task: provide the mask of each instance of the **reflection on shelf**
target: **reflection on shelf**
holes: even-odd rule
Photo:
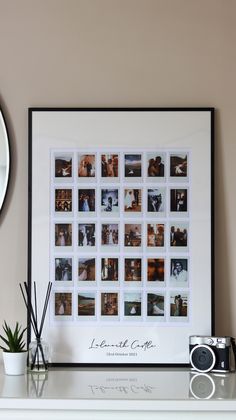
[[[189,390],[189,397],[196,399],[228,399],[235,398],[236,391],[235,390],[236,381],[235,380],[235,373],[228,373],[224,374],[220,373],[219,374],[213,373],[207,373],[209,374],[192,372],[190,373]]]
[[[45,390],[46,384],[48,380],[48,371],[38,373],[36,372],[29,372],[27,376],[28,380],[28,397],[39,398],[43,397],[46,393]]]
[[[119,371],[115,370],[109,370],[75,369],[70,368],[62,370],[50,369],[43,374],[31,373],[27,375],[18,377],[9,377],[0,373],[0,397],[15,398],[62,399],[117,400],[143,400],[162,401],[166,400],[215,399],[236,399],[236,375],[232,373],[226,374],[209,374],[195,373],[185,369],[164,369],[156,368],[152,369],[128,370]]]

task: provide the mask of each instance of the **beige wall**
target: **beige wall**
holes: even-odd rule
[[[34,106],[170,106],[214,106],[216,110],[216,244],[216,334],[236,334],[236,275],[235,219],[236,209],[235,178],[236,72],[236,0],[0,0],[0,102],[9,124],[13,160],[10,187],[6,205],[0,220],[0,325],[5,318],[9,321],[25,321],[25,312],[18,284],[26,279],[27,267],[27,108]]]

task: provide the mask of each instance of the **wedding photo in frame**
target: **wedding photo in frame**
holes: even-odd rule
[[[214,237],[213,188],[214,108],[29,108],[29,250],[28,283],[36,282],[38,293],[38,308],[43,303],[48,281],[52,282],[52,289],[42,337],[48,342],[51,350],[51,366],[184,366],[189,364],[189,350],[188,341],[190,335],[212,335],[214,331]]]

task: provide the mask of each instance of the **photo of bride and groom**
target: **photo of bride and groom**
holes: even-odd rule
[[[95,246],[95,224],[91,223],[93,224],[79,224],[78,229],[78,246],[81,247],[91,247]]]
[[[95,189],[79,189],[78,192],[78,211],[81,212],[94,212],[95,210]]]
[[[59,155],[55,157],[55,177],[58,178],[65,178],[72,177],[72,156],[70,155],[67,156],[66,154],[64,155]]]
[[[141,189],[125,189],[124,195],[124,208],[125,212],[131,212],[129,211],[137,212],[141,212],[142,200],[142,194]]]
[[[118,154],[102,154],[101,157],[101,174],[102,178],[106,178],[108,177],[112,178],[116,178],[119,176],[118,173],[118,169],[119,161]]]
[[[82,154],[79,154],[78,157],[78,176],[79,178],[88,177],[95,177],[95,155],[93,154],[86,155]]]

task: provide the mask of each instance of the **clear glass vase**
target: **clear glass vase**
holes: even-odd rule
[[[49,358],[49,347],[47,343],[41,339],[36,340],[32,341],[29,346],[29,371],[34,372],[44,372],[48,370]]]

